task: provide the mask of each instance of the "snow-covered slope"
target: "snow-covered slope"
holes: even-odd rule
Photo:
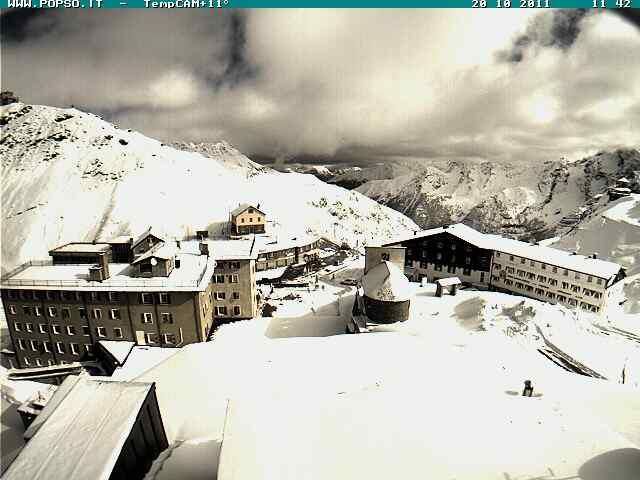
[[[213,232],[222,230],[230,211],[241,202],[259,202],[271,222],[271,229],[288,231],[309,231],[352,244],[385,240],[393,233],[416,228],[414,223],[402,215],[358,193],[327,184],[310,175],[284,174],[261,168],[225,143],[205,150],[208,157],[174,149],[137,132],[120,129],[94,115],[71,109],[26,105],[18,103],[0,109],[0,155],[2,162],[2,271],[7,270],[28,259],[46,257],[48,250],[63,242],[102,239],[121,234],[137,234],[152,224],[169,235],[184,236],[206,226]]]
[[[376,166],[337,176],[331,182],[348,187],[356,187],[358,191],[411,217],[422,227],[427,228],[462,221],[481,230],[542,238],[579,223],[584,216],[607,202],[601,195],[620,178],[625,177],[636,183],[640,169],[640,151],[632,149],[603,153],[575,162],[557,161],[544,162],[534,169],[529,165],[513,165],[484,161],[425,161],[421,160],[396,162],[383,166]]]

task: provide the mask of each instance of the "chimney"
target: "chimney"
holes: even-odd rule
[[[415,237],[417,234],[417,230],[414,230],[413,233]]]
[[[179,250],[181,247],[181,241],[177,239],[176,240],[176,246]]]
[[[449,225],[443,225],[442,228],[446,230],[447,228],[448,230]]]
[[[174,265],[176,269],[179,269],[181,265],[181,259],[176,256],[175,258]]]
[[[593,260],[594,259],[597,259],[598,257],[598,252],[594,252],[592,255]]]
[[[100,265],[93,265],[89,267],[89,280],[92,281],[102,282],[104,280],[104,276],[102,268]]]
[[[570,254],[573,255],[577,255],[577,253],[578,252],[574,251]]]
[[[203,255],[209,256],[209,247],[208,243],[202,242],[199,245],[200,250],[200,254]]]
[[[108,258],[107,253],[103,252],[99,252],[98,255],[98,265],[101,266],[103,279],[108,279],[110,276]]]

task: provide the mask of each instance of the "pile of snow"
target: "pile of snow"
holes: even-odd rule
[[[119,129],[96,116],[73,109],[65,109],[16,103],[0,108],[0,120],[3,125],[1,137],[3,226],[2,235],[2,271],[7,270],[28,259],[46,257],[48,250],[65,242],[104,239],[125,234],[137,235],[151,225],[175,237],[191,236],[197,230],[208,228],[213,235],[224,231],[230,211],[240,203],[258,204],[266,212],[272,231],[313,233],[352,244],[384,241],[394,232],[410,231],[416,228],[414,223],[399,213],[382,206],[360,194],[326,184],[310,175],[280,173],[259,167],[227,144],[221,143],[211,150],[186,145],[181,147],[202,151],[211,157],[174,149],[133,131]]]
[[[396,265],[388,261],[384,261],[370,269],[362,278],[362,282],[364,295],[372,299],[387,302],[402,302],[410,299],[411,293],[409,282],[403,271]]]
[[[172,448],[155,463],[147,479],[190,478],[255,478],[426,477],[471,479],[520,478],[564,478],[576,475],[586,479],[635,478],[640,440],[640,400],[637,383],[624,385],[567,373],[536,351],[543,341],[537,327],[556,344],[585,356],[584,362],[607,356],[623,345],[580,344],[581,327],[568,327],[576,319],[564,308],[499,293],[460,291],[457,296],[434,297],[434,285],[423,287],[414,284],[409,321],[374,328],[374,334],[340,335],[333,332],[335,319],[346,316],[355,291],[322,282],[325,287],[308,293],[306,289],[276,290],[279,316],[224,325],[211,342],[187,347],[137,379],[156,382],[159,402]],[[524,379],[534,380],[534,398],[520,397]],[[552,317],[567,326],[549,330],[545,325]],[[603,468],[608,469],[607,476],[593,476]],[[217,471],[220,446],[222,470]],[[339,302],[347,307],[333,310]]]

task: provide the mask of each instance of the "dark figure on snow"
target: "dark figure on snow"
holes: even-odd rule
[[[530,380],[526,380],[524,383],[525,385],[522,394],[522,396],[525,396],[532,397],[533,393],[533,388],[532,383]]]

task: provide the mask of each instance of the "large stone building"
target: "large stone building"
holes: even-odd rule
[[[596,313],[604,312],[609,304],[619,293],[625,273],[624,269],[618,264],[597,259],[596,255],[584,256],[536,244],[531,244],[494,235],[483,234],[461,223],[416,233],[412,236],[396,240],[387,245],[400,245],[406,247],[405,273],[416,282],[426,277],[431,282],[442,278],[456,276],[467,284],[482,288],[513,293],[553,303],[557,303]]]
[[[258,207],[254,207],[248,204],[242,204],[230,212],[230,231],[231,235],[240,235],[265,233],[266,219],[266,215]]]
[[[139,256],[131,263],[109,263],[106,251],[99,252],[98,264],[56,264],[50,261],[28,262],[3,277],[0,283],[2,299],[18,367],[33,367],[76,362],[93,358],[95,345],[100,340],[134,341],[139,345],[175,347],[206,340],[213,326],[214,318],[212,278],[214,274],[215,261],[206,248],[199,252],[188,252],[156,242],[149,251]]]

